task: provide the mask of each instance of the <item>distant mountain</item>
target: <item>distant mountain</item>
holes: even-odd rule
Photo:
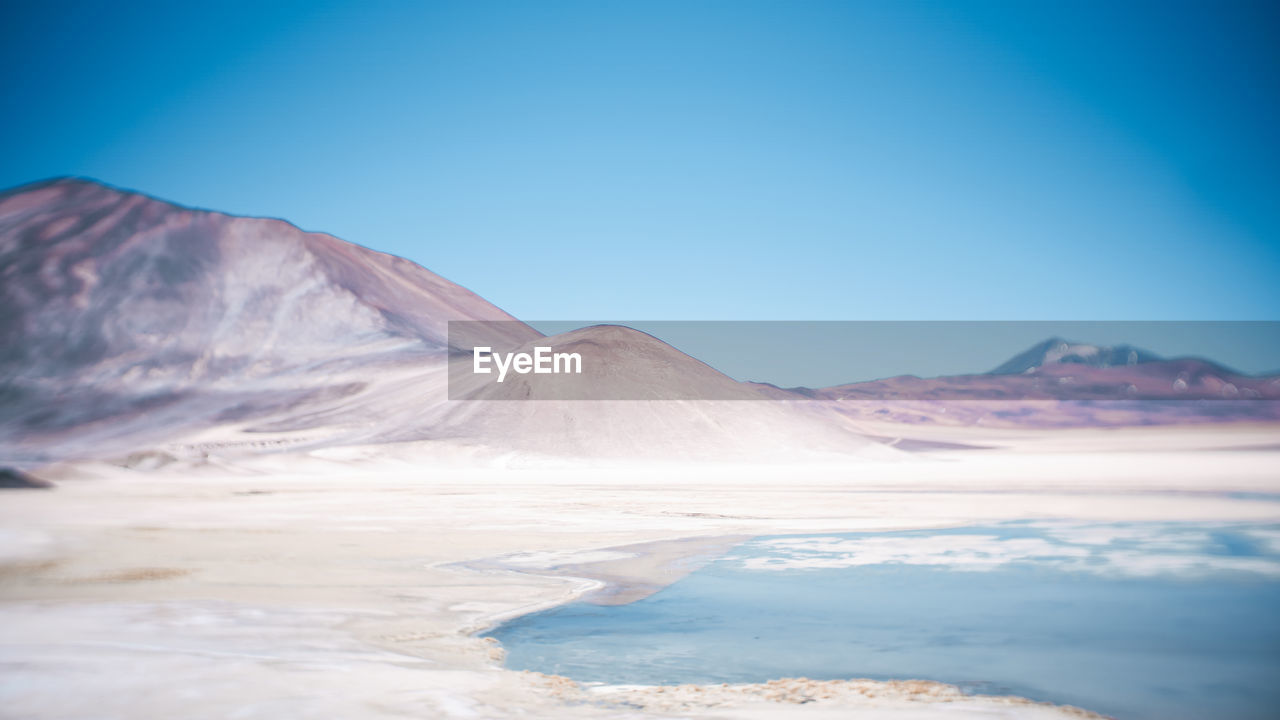
[[[962,424],[1013,427],[1077,427],[1280,420],[1280,377],[1246,377],[1210,361],[1193,358],[1165,359],[1130,345],[1098,346],[1052,338],[1036,345],[988,373],[930,378],[903,376],[820,389],[787,392],[834,401],[845,416],[911,423]]]
[[[1128,345],[1100,346],[1068,341],[1061,338],[1050,338],[1017,355],[988,373],[994,375],[1005,375],[1027,373],[1039,368],[1060,364],[1081,365],[1098,368],[1136,365],[1164,360],[1159,355]]]

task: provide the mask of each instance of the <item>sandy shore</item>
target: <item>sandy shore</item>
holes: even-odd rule
[[[844,717],[854,708],[882,718],[1079,716],[1077,711],[1006,699],[971,698],[934,683],[819,683],[797,680],[752,686],[653,688],[583,688],[563,679],[504,670],[501,647],[473,634],[499,621],[596,591],[601,602],[622,602],[655,590],[740,537],[763,534],[933,527],[1023,518],[1280,522],[1279,451],[1212,447],[1174,452],[1133,435],[1112,435],[1102,454],[1027,449],[937,452],[919,461],[838,466],[603,468],[496,470],[436,467],[404,461],[353,461],[282,456],[194,468],[172,466],[142,473],[100,463],[61,469],[58,489],[5,492],[0,510],[0,715],[14,718],[437,717]]]

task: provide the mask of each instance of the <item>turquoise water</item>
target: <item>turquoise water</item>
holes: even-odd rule
[[[490,633],[506,647],[508,667],[563,675],[585,682],[652,684],[758,682],[778,677],[924,679],[953,683],[978,694],[1011,694],[1083,707],[1120,718],[1280,718],[1280,526],[1141,525],[1010,523],[939,531],[767,537],[751,540],[659,593],[625,606],[601,606],[579,602],[513,620]]]

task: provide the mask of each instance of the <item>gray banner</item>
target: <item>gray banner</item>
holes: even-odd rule
[[[1028,321],[1024,322],[642,321],[615,323],[548,321],[530,323],[450,321],[449,395],[451,400],[625,400],[1032,401],[1251,401],[1280,399],[1280,322],[1136,322]],[[542,334],[531,338],[530,326]]]

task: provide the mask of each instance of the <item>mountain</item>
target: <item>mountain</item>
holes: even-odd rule
[[[6,310],[0,318],[0,445],[11,455],[51,458],[143,443],[220,422],[292,410],[360,393],[369,383],[361,375],[376,366],[403,366],[444,350],[447,319],[515,320],[477,295],[410,262],[272,219],[244,218],[180,206],[84,180],[60,179],[17,188],[0,195],[0,299]],[[521,341],[540,335],[514,322]]]
[[[1099,346],[1073,342],[1054,337],[1044,341],[1019,354],[988,373],[994,375],[1003,375],[1027,373],[1043,367],[1060,364],[1081,365],[1098,368],[1139,365],[1143,363],[1158,362],[1164,359],[1155,354],[1129,345]]]
[[[1083,427],[1280,420],[1280,377],[1244,376],[1215,363],[1197,358],[1166,359],[1129,345],[1096,346],[1053,338],[1037,344],[988,373],[927,378],[904,376],[806,391],[806,396],[835,402],[842,413],[854,419],[875,419],[914,424],[983,425],[997,427]]]
[[[593,326],[548,338],[475,294],[411,262],[273,219],[239,217],[186,207],[80,179],[58,179],[0,193],[0,436],[0,465],[20,470],[59,460],[128,457],[131,464],[202,461],[289,449],[466,461],[541,462],[540,458],[768,461],[902,456],[868,438],[859,424],[868,419],[905,423],[976,424],[1034,427],[1280,419],[1280,403],[1242,401],[1280,398],[1280,379],[1242,377],[1204,360],[1165,360],[1130,346],[1103,348],[1051,338],[987,374],[929,379],[906,377],[813,390],[740,383],[652,336],[619,326]],[[580,376],[513,374],[504,381],[450,376],[480,342],[518,354],[545,345],[583,358]]]
[[[589,328],[549,339],[463,287],[405,260],[273,219],[239,217],[184,207],[83,179],[57,179],[0,193],[0,445],[0,465],[23,467],[64,459],[144,453],[146,462],[244,452],[410,443],[420,452],[458,456],[535,455],[741,458],[793,450],[850,454],[882,452],[832,413],[762,401],[763,396],[650,336],[620,328]],[[546,343],[579,349],[609,374],[570,386],[605,399],[553,395],[525,403],[519,393],[545,392],[555,384],[519,375],[496,389],[505,396],[450,401],[448,394],[449,321],[480,322],[491,344],[514,348]]]
[[[529,454],[580,457],[628,456],[667,461],[709,457],[758,461],[859,456],[889,458],[897,454],[862,437],[825,403],[778,402],[751,384],[739,382],[646,333],[622,326],[598,325],[532,341],[511,350],[528,352],[535,344],[582,355],[582,375],[513,375],[503,383],[479,382],[474,374],[456,391],[471,401],[453,403],[431,426],[464,437],[503,437],[509,446]]]

